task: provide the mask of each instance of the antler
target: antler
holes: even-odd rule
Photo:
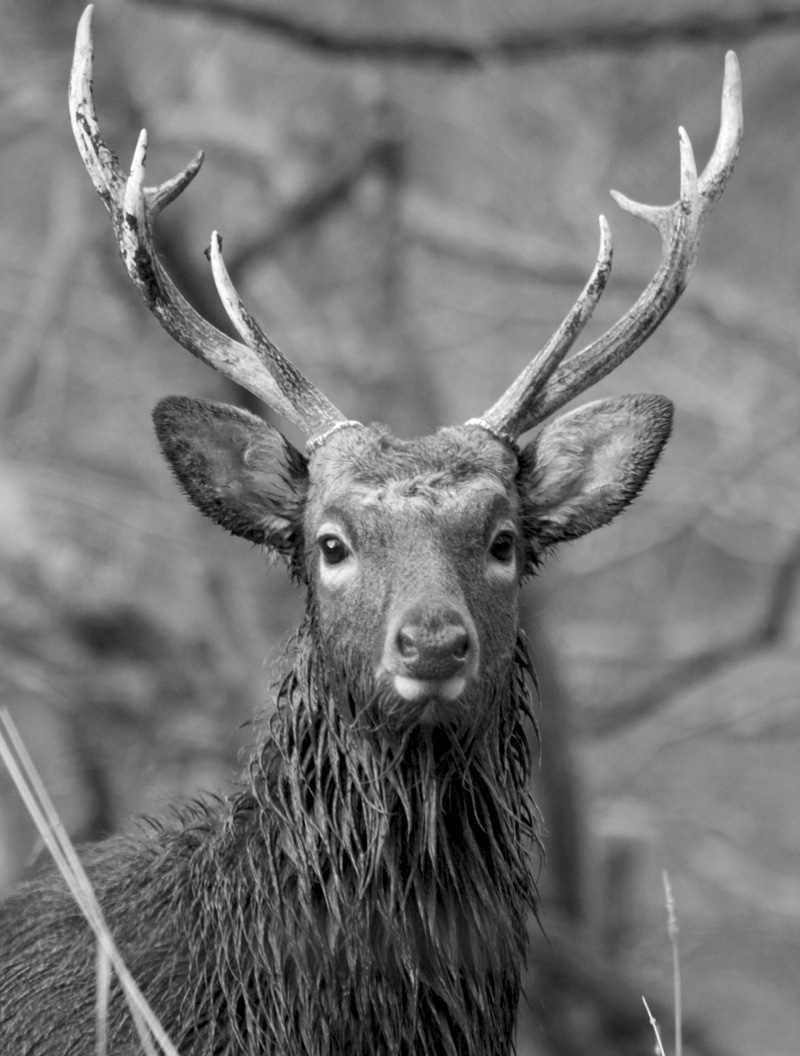
[[[516,438],[612,371],[653,333],[685,289],[696,259],[701,226],[730,179],[738,153],[742,132],[741,80],[738,62],[734,52],[726,53],[720,131],[709,163],[698,180],[692,148],[685,130],[680,128],[681,184],[680,199],[671,206],[661,207],[637,203],[614,191],[610,192],[621,207],[658,228],[662,242],[662,261],[654,277],[630,310],[604,334],[563,363],[565,356],[583,328],[602,293],[610,269],[611,245],[605,222],[601,216],[601,250],[593,276],[557,332],[498,401],[479,419],[470,420],[494,433]]]
[[[185,190],[199,170],[204,156],[200,153],[178,175],[156,187],[144,188],[144,170],[147,145],[147,131],[141,131],[128,177],[100,134],[92,94],[93,49],[92,38],[92,5],[85,10],[78,27],[69,93],[71,122],[78,147],[89,174],[112,219],[116,238],[127,272],[151,312],[178,343],[218,372],[247,389],[312,437],[348,421],[281,353],[244,309],[230,282],[221,259],[221,241],[215,232],[212,242],[212,259],[217,289],[245,345],[230,338],[195,311],[173,284],[157,257],[151,229],[159,212]]]

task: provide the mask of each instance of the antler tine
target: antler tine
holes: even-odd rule
[[[720,128],[713,152],[700,179],[700,192],[706,203],[707,212],[722,194],[731,175],[739,152],[743,128],[741,74],[737,56],[733,51],[727,51],[725,58],[725,67],[721,106]]]
[[[515,438],[524,430],[519,423],[525,419],[528,408],[561,363],[586,325],[604,290],[610,274],[613,249],[610,230],[604,217],[600,216],[600,246],[596,263],[588,282],[558,329],[498,401],[479,419],[470,420],[467,424],[479,424],[491,432],[506,433]]]
[[[671,206],[659,207],[635,202],[612,190],[612,194],[620,207],[658,228],[662,241],[662,260],[656,274],[628,312],[604,334],[557,367],[545,384],[534,393],[524,407],[516,408],[507,420],[490,422],[496,432],[508,431],[514,438],[544,420],[566,403],[604,377],[629,356],[652,334],[674,305],[685,288],[696,260],[702,224],[727,185],[737,157],[742,133],[741,83],[738,62],[734,53],[728,52],[726,59],[722,99],[720,131],[714,151],[702,174],[698,179],[691,144],[685,131],[680,129],[681,165],[681,191],[679,200]]]
[[[281,353],[244,306],[234,287],[222,257],[222,239],[215,230],[211,235],[210,255],[211,265],[217,291],[231,321],[244,341],[275,378],[283,393],[289,394],[293,404],[302,405],[307,418],[312,418],[318,427],[313,432],[327,431],[331,425],[357,425],[361,423],[346,420],[329,402]]]
[[[93,52],[92,31],[92,5],[86,8],[78,26],[70,85],[70,114],[76,142],[88,172],[111,217],[118,246],[127,272],[149,309],[178,343],[224,376],[244,387],[312,437],[347,419],[283,357],[280,352],[251,321],[262,342],[254,349],[227,336],[196,312],[171,281],[155,253],[151,227],[157,214],[186,188],[199,170],[204,156],[200,154],[176,176],[156,187],[144,188],[147,131],[141,132],[127,178],[113,152],[106,146],[99,129],[92,93]]]

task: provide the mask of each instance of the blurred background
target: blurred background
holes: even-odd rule
[[[608,188],[657,204],[678,196],[678,124],[687,126],[702,166],[716,139],[725,49],[737,47],[744,76],[745,139],[736,174],[706,227],[696,272],[678,307],[642,350],[597,388],[596,396],[648,389],[669,395],[678,407],[673,438],[643,497],[615,524],[561,551],[525,593],[524,615],[542,685],[542,750],[536,780],[545,826],[542,931],[536,927],[517,1047],[522,1056],[641,1053],[654,1045],[640,995],[647,995],[671,1050],[672,965],[661,874],[669,871],[680,927],[687,1051],[795,1056],[800,1028],[800,479],[800,356],[798,352],[800,5],[686,0],[669,4],[454,0],[100,0],[95,11],[95,92],[103,134],[127,167],[140,127],[149,129],[148,183],[166,180],[203,147],[204,172],[158,222],[159,248],[170,272],[198,309],[225,329],[203,253],[213,227],[224,233],[227,263],[245,300],[274,339],[345,413],[411,435],[485,411],[556,327],[592,269],[602,211],[615,232],[615,272],[587,334],[597,336],[629,307],[658,265],[658,237],[613,205]],[[66,108],[67,71],[82,0],[5,0],[0,7],[0,315],[0,703],[11,710],[74,839],[96,839],[178,797],[228,787],[303,603],[282,570],[201,518],[174,487],[151,432],[150,407],[168,392],[253,403],[171,342],[140,303],[118,259],[109,221],[73,146]],[[0,775],[0,887],[25,876],[42,851],[6,775]]]

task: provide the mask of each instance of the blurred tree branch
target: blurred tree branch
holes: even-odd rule
[[[44,244],[40,249],[34,276],[13,327],[6,338],[0,375],[0,415],[7,430],[11,418],[28,404],[46,356],[47,337],[53,332],[70,294],[74,265],[81,248],[81,238],[83,188],[74,171],[65,167],[63,171],[57,170],[51,181],[50,222]]]
[[[535,926],[528,928],[531,946],[529,956],[530,968],[537,970],[537,978],[550,982],[551,993],[537,995],[543,1005],[564,1000],[565,992],[572,995],[573,1006],[577,995],[590,999],[595,1006],[603,1009],[606,1040],[611,1042],[615,1053],[642,1052],[650,1035],[646,1020],[642,1013],[640,984],[628,978],[625,972],[596,953],[582,934],[576,934],[571,925],[548,922],[546,936]],[[720,1056],[724,1051],[702,1021],[688,1016],[683,1023],[684,1036],[692,1051],[702,1056]],[[568,1034],[557,1039],[557,1051],[576,1054],[588,1051],[586,1037],[580,1037],[580,1023],[566,1023]],[[647,999],[660,1022],[668,1022],[671,1016],[669,1003],[657,997]],[[598,1036],[592,1036],[591,1047],[594,1051],[611,1051],[598,1044]]]
[[[46,93],[38,87],[32,88],[26,86],[12,91],[4,91],[0,111],[0,149],[6,149],[16,140],[32,133],[46,125],[51,113],[50,101]]]
[[[743,13],[727,13],[722,10],[683,13],[669,20],[652,21],[630,17],[615,21],[592,21],[589,17],[544,27],[516,27],[504,33],[473,40],[430,34],[385,35],[364,33],[352,34],[307,19],[287,10],[271,10],[248,0],[137,0],[177,10],[198,12],[270,33],[295,46],[337,58],[357,58],[461,68],[479,65],[487,60],[511,62],[538,60],[551,56],[582,51],[647,49],[677,43],[694,46],[747,39],[769,32],[800,29],[800,8],[766,7]]]
[[[726,667],[775,644],[784,637],[788,620],[792,617],[800,572],[800,535],[798,535],[784,560],[777,565],[773,577],[773,584],[761,621],[745,635],[712,649],[702,651],[670,670],[653,682],[649,688],[601,709],[586,712],[581,720],[584,731],[594,737],[614,735],[623,728],[649,717],[659,708],[680,694],[707,680]]]
[[[229,259],[228,269],[234,280],[238,281],[241,272],[257,258],[268,257],[276,252],[281,242],[324,218],[330,211],[346,201],[349,195],[368,171],[381,164],[385,154],[393,148],[393,144],[381,135],[369,142],[353,156],[348,158],[332,171],[326,169],[315,183],[298,194],[295,200],[285,205],[274,222],[235,251]]]
[[[477,210],[447,201],[418,186],[408,186],[402,204],[403,227],[406,234],[433,252],[441,253],[488,270],[524,276],[535,282],[555,286],[572,285],[580,288],[586,281],[591,265],[588,255],[579,249],[501,222]],[[796,310],[776,298],[765,308],[763,290],[757,292],[718,273],[693,274],[692,283],[682,296],[681,309],[696,312],[713,324],[760,341],[783,342],[786,335],[797,331],[798,322]],[[613,289],[639,295],[643,286],[641,270],[623,266],[613,269]]]

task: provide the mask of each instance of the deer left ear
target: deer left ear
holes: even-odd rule
[[[673,405],[666,397],[650,394],[637,394],[591,403],[562,416],[550,424],[524,449],[520,482],[528,543],[537,551],[568,539],[576,539],[609,522],[631,502],[642,489],[671,431]]]

